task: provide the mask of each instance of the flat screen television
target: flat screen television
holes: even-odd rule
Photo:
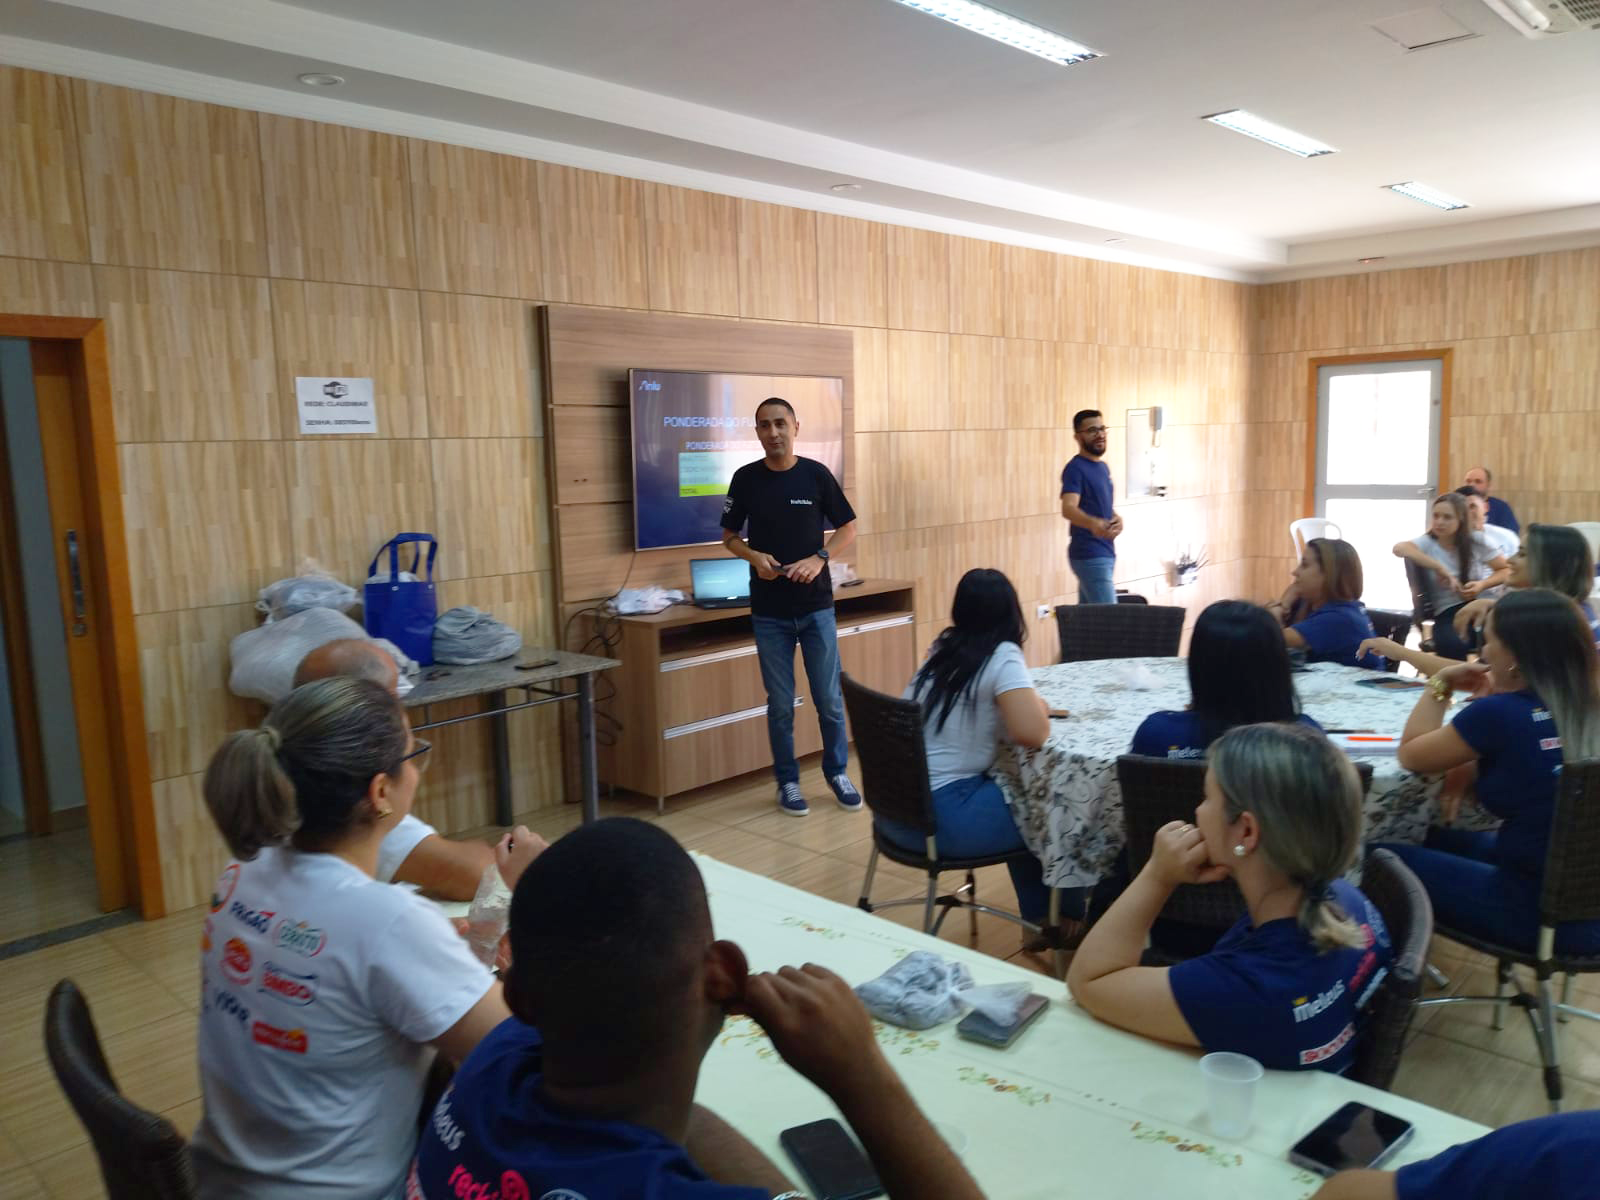
[[[720,519],[729,483],[737,468],[764,455],[754,427],[755,408],[768,397],[782,397],[794,407],[799,428],[795,453],[821,461],[843,483],[843,380],[836,377],[767,375],[630,369],[628,379],[632,436],[635,548],[640,550],[701,545],[722,541]]]

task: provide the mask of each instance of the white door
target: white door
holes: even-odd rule
[[[1402,562],[1391,553],[1394,543],[1425,533],[1439,469],[1442,359],[1420,358],[1408,361],[1340,364],[1319,367],[1315,513],[1336,523],[1361,557],[1365,579],[1364,603],[1371,608],[1411,611],[1411,597]]]

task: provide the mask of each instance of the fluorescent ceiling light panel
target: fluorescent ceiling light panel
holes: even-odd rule
[[[1411,181],[1384,186],[1391,191],[1443,210],[1455,210],[1469,207],[1467,202],[1421,183]]]
[[[1053,32],[972,0],[896,0],[901,4],[1015,48],[1062,65],[1070,65],[1101,57],[1099,52]]]
[[[1306,158],[1336,153],[1335,148],[1246,111],[1236,109],[1207,116],[1203,119],[1227,129],[1246,135],[1301,157]]]

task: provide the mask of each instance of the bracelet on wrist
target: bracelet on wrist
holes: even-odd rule
[[[1427,689],[1435,701],[1442,703],[1449,703],[1453,690],[1448,681],[1444,679],[1442,673],[1430,677],[1427,684]]]

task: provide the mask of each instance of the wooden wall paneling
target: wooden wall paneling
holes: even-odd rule
[[[888,325],[896,329],[948,332],[951,328],[952,282],[950,238],[946,234],[893,225],[888,232]]]
[[[1120,428],[1125,426],[1127,409],[1139,407],[1139,351],[1129,346],[1100,346],[1097,358],[1098,395],[1095,402],[1081,405],[1080,408],[1098,408],[1103,414],[1109,427]],[[1067,411],[1063,425],[1070,432],[1072,413]]]
[[[699,555],[699,551],[667,550],[634,553],[631,504],[623,502],[579,504],[562,507],[559,514],[558,595],[566,619],[566,606],[612,595],[635,577],[669,587],[688,584],[688,560]]]
[[[1201,276],[1178,274],[1173,280],[1176,304],[1173,345],[1177,349],[1199,351],[1207,349],[1210,342],[1212,280]]]
[[[97,313],[91,269],[87,265],[18,258],[0,258],[0,312],[31,315],[89,317]]]
[[[994,489],[1004,494],[1005,504],[999,516],[1009,519],[1019,519],[1056,513],[1059,521],[1060,474],[1066,460],[1058,458],[1058,443],[1054,438],[1040,435],[1040,430],[1012,429],[1005,432],[1006,445],[1003,459],[996,462],[994,472],[978,482],[977,486]]]
[[[792,322],[814,322],[818,321],[818,271],[816,214],[810,211],[740,199],[739,208],[740,316]]]
[[[629,411],[609,406],[559,405],[552,411],[552,500],[558,506],[604,503],[632,503],[632,471]]]
[[[1533,274],[1533,259],[1524,256],[1453,264],[1444,268],[1444,289],[1445,310],[1441,328],[1432,329],[1430,335],[1456,339],[1511,336],[1528,333],[1531,327],[1531,282]]]
[[[424,440],[378,440],[323,437],[302,440],[289,445],[291,560],[296,564],[309,557],[340,579],[359,587],[378,548],[396,533],[409,530],[433,531],[437,511],[428,442]],[[457,546],[441,546],[440,563]]]
[[[433,743],[430,768],[416,791],[413,813],[446,835],[493,824],[494,816],[494,771],[490,751],[490,731],[487,721],[469,721],[428,731],[425,736]],[[479,711],[482,703],[476,699],[429,706],[425,715],[429,721],[445,720]]]
[[[1049,409],[1047,424],[1070,432],[1072,414],[1083,408],[1101,407],[1100,390],[1100,348],[1092,344],[1074,343],[1057,343],[1055,376],[1057,395]]]
[[[1533,337],[1533,362],[1532,409],[1562,413],[1587,413],[1593,423],[1584,442],[1590,457],[1600,445],[1600,430],[1600,336],[1591,331],[1574,331]],[[1505,406],[1501,411],[1516,411],[1510,406]]]
[[[1146,348],[1175,349],[1179,344],[1179,311],[1180,281],[1186,277],[1173,272],[1135,269],[1134,286],[1137,300],[1134,344]]]
[[[417,286],[406,142],[402,137],[261,113],[262,179],[265,190],[270,270],[274,276],[312,280],[410,288]]]
[[[858,328],[853,331],[853,362],[854,428],[858,432],[884,429],[888,427],[888,348],[889,336],[887,330],[872,328]]]
[[[971,238],[951,237],[948,241],[950,253],[950,331],[954,333],[1003,336],[1005,332],[1004,308],[1006,283],[1005,247],[1000,244]]]
[[[300,438],[295,379],[299,376],[344,376],[372,378],[378,430],[376,434],[337,435],[338,440],[425,437],[429,435],[428,404],[418,296],[414,291],[274,279],[271,290],[284,438]],[[324,440],[333,435],[304,435]]]
[[[954,335],[949,339],[950,349],[950,424],[953,429],[968,431],[1002,429],[1010,423],[1010,398],[1006,389],[1006,344],[1002,339],[971,335]]]
[[[257,116],[253,112],[89,82],[74,81],[92,255],[95,263],[258,276],[267,274],[267,245]]]
[[[191,774],[153,782],[153,793],[157,838],[160,850],[166,906],[170,912],[191,908],[207,902],[221,873],[232,857],[217,831],[203,801],[202,774]]]
[[[1300,283],[1295,281],[1257,285],[1252,289],[1254,300],[1252,307],[1253,328],[1252,348],[1258,354],[1277,354],[1295,349],[1298,299],[1300,294]]]
[[[1136,351],[1137,388],[1137,408],[1162,407],[1171,411],[1176,393],[1176,376],[1177,364],[1174,354],[1168,350],[1142,347]],[[1124,426],[1128,419],[1124,416]],[[1119,461],[1124,457],[1118,454]]]
[[[650,303],[646,274],[645,233],[642,186],[639,181],[541,162],[538,167],[541,234],[545,277],[543,294],[549,301],[644,308]]]
[[[1003,357],[1002,370],[1006,420],[1003,427],[1014,429],[1055,428],[1058,424],[1058,400],[1060,384],[1058,376],[1059,356],[1055,342],[1007,338],[1001,344]]]
[[[87,262],[89,241],[84,211],[78,142],[74,126],[71,81],[64,77],[0,65],[0,255]]]
[[[106,322],[118,441],[127,442],[277,438],[282,435],[282,405],[277,374],[269,284],[265,279],[96,266],[95,285]]]
[[[537,438],[435,439],[431,441],[436,517],[433,530],[440,542],[436,579],[451,579],[510,574],[545,569],[551,565],[544,447]]]
[[[438,589],[440,611],[459,606],[471,606],[486,611],[521,634],[527,647],[553,647],[560,633],[555,610],[552,571],[544,570],[466,579],[454,579],[442,582]]]
[[[263,714],[263,705],[234,695],[227,687],[230,670],[230,642],[235,635],[256,628],[261,618],[252,603],[146,614],[135,619],[151,776],[159,780],[202,772],[227,732],[255,724]]]
[[[1468,339],[1455,343],[1455,369],[1453,375],[1453,412],[1458,416],[1525,410],[1532,408],[1550,409],[1549,393],[1541,388],[1536,389],[1538,354],[1543,339],[1527,336]]]
[[[1057,307],[1060,339],[1075,343],[1094,344],[1102,341],[1101,312],[1106,281],[1106,264],[1096,260],[1060,254],[1056,260]]]
[[[1063,336],[1059,308],[1062,299],[1058,282],[1057,260],[1062,256],[1046,251],[1011,245],[1002,247],[1006,285],[1003,294],[1004,335],[1008,338],[1053,340]]]
[[[1253,286],[1220,279],[1203,279],[1200,284],[1201,300],[1208,314],[1204,349],[1217,353],[1244,354],[1251,350],[1249,317],[1252,313],[1248,295],[1257,289]]]
[[[1140,344],[1140,309],[1143,302],[1139,287],[1140,270],[1126,264],[1108,262],[1100,264],[1101,286],[1099,293],[1099,344],[1114,346],[1134,346]]]
[[[648,307],[657,310],[737,316],[739,312],[739,202],[733,197],[645,182],[643,189],[648,267]]]
[[[1446,273],[1443,267],[1427,267],[1377,273],[1369,277],[1369,308],[1370,318],[1366,341],[1374,345],[1390,346],[1446,336],[1443,324],[1447,309]],[[1361,345],[1360,338],[1343,343],[1347,345]]]
[[[415,231],[418,286],[433,291],[535,299],[544,296],[537,167],[532,160],[430,141],[408,139],[409,184]]]
[[[435,437],[534,437],[543,435],[543,406],[538,383],[539,362],[534,306],[514,300],[424,292],[420,297],[426,362],[427,431]]]
[[[1556,332],[1600,329],[1600,246],[1586,249],[1533,255],[1530,289],[1532,299],[1531,328],[1533,332]]]
[[[889,324],[890,227],[880,223],[821,213],[816,215],[818,280],[818,321],[827,324],[879,327]]]
[[[264,442],[166,442],[121,445],[119,463],[134,612],[143,613],[254,602],[261,587],[288,574],[291,566],[288,503],[285,491],[288,476],[286,444]]]
[[[892,330],[888,334],[888,408],[886,428],[894,430],[950,429],[949,366],[950,335]]]

